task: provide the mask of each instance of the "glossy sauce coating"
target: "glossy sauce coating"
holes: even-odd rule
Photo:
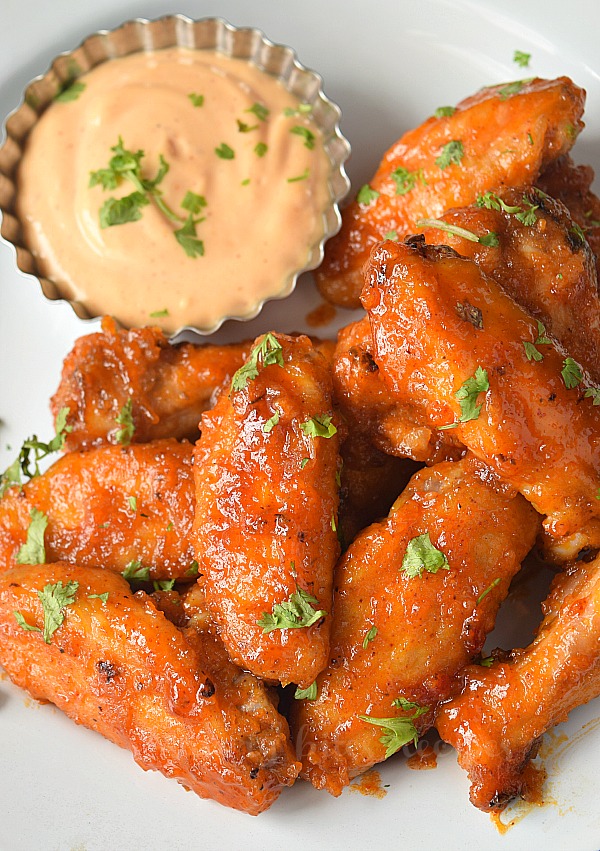
[[[227,385],[213,409],[202,417],[202,434],[195,451],[197,509],[194,530],[196,552],[207,603],[231,658],[239,665],[268,680],[309,686],[326,663],[329,643],[333,567],[340,551],[336,533],[338,501],[337,481],[339,437],[312,437],[300,428],[312,418],[332,416],[331,379],[326,361],[306,337],[292,338],[276,334],[284,364],[259,365],[257,377],[249,380],[244,388],[231,392]],[[276,629],[265,634],[258,622],[277,605],[288,601],[299,588],[317,599],[314,608],[328,613],[311,627]]]
[[[596,271],[595,257],[564,205],[534,189],[524,190],[502,190],[500,197],[504,204],[522,212],[513,213],[474,206],[450,210],[440,218],[444,223],[465,229],[479,237],[494,233],[500,244],[490,246],[455,235],[445,230],[427,227],[422,231],[427,242],[433,245],[448,244],[464,256],[474,260],[486,275],[494,279],[506,293],[545,325],[546,330],[585,368],[596,382],[600,382],[600,301]],[[516,217],[533,208],[534,224],[526,225]]]
[[[132,752],[136,762],[145,769],[154,769],[176,779],[197,794],[255,815],[271,805],[285,785],[292,785],[299,769],[288,739],[287,723],[276,711],[256,679],[222,668],[222,678],[212,662],[205,668],[198,641],[191,643],[157,608],[145,592],[132,593],[126,581],[110,571],[60,564],[17,567],[0,576],[0,661],[12,680],[38,699],[51,701],[73,719]],[[18,610],[28,625],[42,628],[44,617],[38,591],[57,583],[78,582],[74,603],[63,608],[64,620],[46,645],[41,633],[23,630],[13,614]],[[89,596],[109,593],[106,601]]]
[[[320,132],[310,112],[300,114],[298,99],[288,92],[281,81],[250,61],[229,57],[210,49],[171,48],[157,51],[143,50],[99,64],[78,80],[84,88],[74,101],[51,103],[31,130],[19,169],[17,206],[25,237],[43,275],[57,283],[61,296],[81,302],[92,315],[112,314],[127,326],[146,324],[154,312],[162,313],[159,324],[171,333],[187,324],[209,331],[224,317],[249,315],[264,299],[283,293],[293,273],[304,267],[324,231],[324,212],[331,202],[328,180],[331,167]],[[176,222],[164,215],[153,200],[141,209],[139,220],[102,228],[99,213],[107,199],[127,196],[138,188],[128,179],[106,192],[101,185],[90,186],[90,173],[106,168],[119,138],[129,152],[142,151],[141,176],[152,181],[158,173],[161,155],[169,167],[158,187]],[[190,210],[182,204],[189,191],[202,198],[205,204],[194,212],[194,234],[203,244],[202,256],[189,256],[174,235],[184,226]]]
[[[399,697],[431,709],[415,722],[419,734],[430,728],[437,703],[453,693],[455,674],[479,653],[514,574],[534,542],[540,521],[528,503],[471,456],[461,462],[445,462],[415,474],[385,520],[365,529],[337,565],[330,665],[317,679],[318,699],[298,701],[292,716],[292,731],[303,759],[303,774],[317,787],[338,795],[353,777],[385,758],[386,747],[380,742],[383,730],[360,719],[360,715],[382,718],[411,716],[391,703]],[[401,569],[409,540],[426,533],[447,558],[449,569],[410,578]],[[365,637],[373,627],[377,632],[370,641]]]
[[[534,343],[538,336],[537,324],[470,260],[460,258],[451,248],[426,246],[418,237],[409,244],[384,243],[372,252],[362,300],[370,315],[375,354],[389,387],[401,402],[406,399],[419,406],[423,422],[437,428],[457,422],[456,436],[502,478],[521,491],[545,518],[546,534],[555,539],[582,533],[590,544],[598,539],[600,500],[596,499],[600,477],[600,409],[584,396],[584,384],[592,384],[584,373],[583,382],[568,390],[562,374],[565,358],[553,344],[539,345],[543,360],[528,360],[523,342]],[[460,424],[462,409],[454,395],[480,368],[487,371],[489,390],[476,396],[482,410],[476,418]],[[481,311],[481,322],[473,324],[458,307],[467,301]]]
[[[544,605],[545,616],[534,642],[526,649],[513,651],[507,661],[495,661],[489,669],[473,666],[466,669],[464,687],[460,695],[441,708],[436,723],[440,735],[457,749],[459,764],[470,774],[472,803],[484,810],[501,808],[514,796],[527,793],[528,762],[536,754],[541,735],[565,719],[573,709],[600,695],[600,558],[590,563],[579,563],[555,579],[550,595]]]
[[[437,218],[447,209],[473,203],[481,192],[506,186],[530,186],[548,165],[570,149],[581,127],[585,93],[566,76],[553,80],[533,79],[511,89],[509,84],[489,87],[462,101],[451,116],[429,118],[420,126],[408,132],[387,151],[369,186],[380,195],[369,204],[351,203],[343,211],[341,231],[327,243],[324,262],[316,273],[317,282],[323,295],[332,302],[347,307],[358,307],[363,282],[362,271],[372,247],[394,229],[400,237],[415,232],[416,222],[424,218]],[[437,162],[444,147],[453,142],[463,144],[462,158],[442,168]],[[413,176],[409,184],[400,179],[400,195],[393,175],[397,169],[409,171]]]
[[[14,486],[0,500],[0,572],[15,565],[18,552],[26,540],[33,507],[43,513],[49,521],[44,536],[46,562],[65,561],[85,567],[105,567],[116,572],[123,572],[129,563],[136,562],[149,570],[150,579],[190,579],[189,571],[195,556],[191,536],[195,502],[193,471],[193,446],[170,439],[126,447],[105,446],[88,452],[68,452],[44,473],[32,479],[21,488]]]
[[[115,443],[120,426],[117,419],[125,404],[131,399],[134,430],[132,441],[141,443],[164,437],[188,438],[193,439],[198,436],[198,423],[202,412],[214,403],[214,391],[240,367],[249,349],[249,344],[242,343],[225,346],[182,344],[173,346],[158,327],[145,327],[127,331],[118,328],[113,319],[107,317],[103,320],[102,331],[79,338],[65,360],[59,386],[51,401],[51,407],[54,417],[64,406],[69,408],[67,423],[73,430],[66,435],[66,450],[87,449],[105,443]]]

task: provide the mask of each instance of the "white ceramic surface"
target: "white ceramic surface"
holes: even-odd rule
[[[53,707],[39,707],[4,679],[0,681],[0,851],[194,851],[198,849],[333,849],[405,848],[414,851],[476,849],[495,851],[599,851],[600,835],[597,776],[600,765],[600,700],[580,709],[554,734],[547,758],[549,803],[538,809],[517,808],[517,823],[502,837],[487,817],[468,804],[466,779],[451,753],[441,753],[436,771],[411,771],[399,757],[381,767],[382,782],[390,785],[383,801],[348,791],[336,800],[301,783],[285,793],[270,811],[255,819],[201,800],[156,773],[142,773],[128,754],[92,733],[76,726]],[[5,115],[18,104],[24,86],[60,52],[71,48],[89,33],[137,16],[154,17],[177,11],[193,17],[221,15],[234,24],[260,27],[270,39],[294,46],[301,62],[323,74],[325,91],[342,109],[341,129],[354,147],[348,170],[355,188],[369,179],[383,150],[406,129],[419,122],[440,105],[451,104],[483,85],[534,74],[553,76],[566,73],[588,90],[587,128],[575,148],[575,159],[600,168],[600,61],[597,50],[600,8],[594,0],[526,0],[374,0],[368,3],[357,0],[203,0],[162,0],[0,0],[0,115]],[[56,387],[63,358],[77,336],[95,330],[99,323],[79,321],[66,304],[46,302],[36,285],[15,271],[11,249],[0,245],[0,468],[10,462],[22,440],[35,431],[42,437],[52,433],[47,401]],[[287,301],[270,303],[260,317],[249,324],[227,323],[216,337],[223,342],[270,328],[304,330],[306,312],[319,301],[308,278]],[[529,606],[507,606],[490,645],[513,646],[526,640],[536,621],[537,589]],[[523,71],[511,62],[515,48],[532,53],[531,71]],[[351,318],[340,310],[336,321],[339,326]]]

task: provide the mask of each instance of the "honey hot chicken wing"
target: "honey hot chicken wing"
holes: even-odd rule
[[[246,364],[223,390],[214,408],[202,417],[202,435],[195,448],[196,507],[194,537],[201,581],[209,608],[232,659],[241,666],[270,681],[293,682],[307,688],[327,662],[333,569],[339,550],[336,532],[338,493],[337,479],[339,436],[332,420],[331,377],[327,362],[306,337],[293,338],[269,334],[258,339]]]
[[[11,487],[0,500],[0,572],[18,563],[67,561],[85,567],[106,567],[134,578],[149,580],[187,579],[196,575],[191,531],[194,513],[193,446],[170,439],[125,447],[105,446],[86,452],[67,453],[43,473],[21,486]]]
[[[456,673],[479,653],[513,577],[535,539],[540,521],[534,511],[512,488],[501,483],[485,466],[471,457],[459,462],[446,462],[418,472],[393,507],[388,518],[367,528],[350,547],[337,567],[331,654],[328,668],[317,678],[315,697],[297,702],[293,710],[292,731],[303,759],[303,774],[317,787],[338,795],[353,777],[401,748],[431,726],[436,705],[454,692]]]
[[[553,80],[536,79],[485,88],[458,104],[456,109],[448,108],[407,133],[386,152],[371,182],[343,212],[341,231],[327,243],[324,261],[315,275],[322,294],[333,303],[348,307],[358,307],[363,280],[362,270],[372,247],[393,230],[401,237],[415,232],[416,222],[424,218],[437,218],[447,209],[472,204],[481,193],[507,186],[530,186],[548,165],[570,149],[581,127],[585,93],[566,76]]]
[[[426,246],[419,237],[404,244],[385,242],[372,253],[362,301],[369,312],[376,358],[391,392],[418,405],[423,423],[438,429],[453,429],[461,442],[524,495],[545,518],[546,545],[556,559],[565,561],[576,556],[581,547],[600,545],[600,501],[596,498],[600,476],[600,408],[595,405],[598,393],[587,376],[571,357],[565,355],[526,313],[472,262],[447,247]]]
[[[513,651],[506,661],[495,661],[488,669],[477,666],[467,668],[463,692],[443,707],[438,716],[436,724],[442,738],[457,749],[459,762],[471,779],[471,801],[483,810],[501,808],[513,797],[527,790],[529,761],[536,754],[542,734],[565,719],[574,708],[600,695],[600,557],[589,563],[579,563],[556,578],[550,595],[544,606],[545,616],[534,642],[526,649]]]
[[[231,663],[216,664],[213,652],[205,665],[200,638],[192,636],[190,640],[161,613],[145,592],[132,593],[125,579],[109,571],[57,563],[52,565],[20,566],[0,575],[0,661],[12,680],[38,699],[53,702],[73,719],[129,750],[144,769],[157,769],[202,796],[255,815],[271,805],[284,786],[293,784],[299,770],[289,740],[287,724],[274,708],[261,683],[250,675],[233,671]]]

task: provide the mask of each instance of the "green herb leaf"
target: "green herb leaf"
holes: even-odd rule
[[[125,568],[122,572],[122,576],[128,581],[132,580],[141,582],[150,580],[150,571],[148,567],[143,567],[140,560],[133,560],[127,564]]]
[[[406,194],[415,188],[418,179],[424,184],[426,183],[423,176],[422,170],[412,172],[402,166],[398,166],[395,170],[391,172],[390,176],[395,184],[395,194],[401,196]]]
[[[72,427],[66,424],[67,417],[70,409],[65,406],[58,411],[55,423],[55,436],[47,443],[38,440],[36,434],[24,441],[17,457],[9,467],[0,475],[0,499],[11,485],[22,484],[22,475],[29,479],[41,474],[39,462],[49,455],[61,450],[64,445],[67,433],[72,432]]]
[[[266,421],[263,427],[263,433],[270,433],[274,427],[274,426],[278,424],[280,419],[280,411],[276,411],[270,419]]]
[[[308,179],[310,171],[307,167],[302,174],[293,177],[287,178],[287,183],[292,183],[302,181]]]
[[[367,184],[362,186],[357,195],[357,202],[362,205],[370,205],[374,201],[380,196],[379,192],[373,189]]]
[[[202,107],[205,99],[203,94],[191,93],[187,95],[194,107]]]
[[[407,578],[413,578],[420,577],[424,570],[434,574],[438,572],[440,569],[449,570],[449,564],[443,552],[435,547],[432,543],[428,532],[413,538],[408,542],[401,568],[402,571]]]
[[[314,149],[315,145],[315,137],[314,133],[307,128],[303,126],[298,125],[291,128],[290,133],[301,136],[304,140],[304,146],[310,150]]]
[[[105,201],[100,209],[99,215],[101,228],[105,228],[115,226],[140,220],[142,217],[141,209],[150,203],[145,194],[136,191],[121,198],[110,198]]]
[[[323,610],[315,610],[311,604],[318,603],[318,600],[303,589],[297,587],[297,591],[293,592],[289,600],[273,606],[272,613],[264,613],[257,623],[263,628],[263,635],[277,629],[302,628],[308,628],[328,614]]]
[[[600,388],[592,387],[588,387],[585,392],[585,398],[593,398],[593,405],[596,406],[600,405]]]
[[[518,50],[515,50],[513,56],[513,61],[518,65],[523,68],[528,67],[531,57],[530,53]]]
[[[456,107],[452,106],[443,106],[437,108],[434,113],[435,118],[449,117],[453,115],[456,111]]]
[[[452,140],[444,145],[440,155],[436,158],[435,163],[442,171],[453,164],[459,165],[464,155],[464,147],[461,140]]]
[[[450,224],[440,219],[422,219],[416,222],[416,228],[434,228],[468,240],[488,246],[495,247],[499,245],[499,240],[497,234],[493,232],[489,232],[481,237],[471,231],[461,227]]]
[[[215,152],[221,159],[231,160],[235,158],[235,152],[230,146],[223,142],[219,147],[215,148]]]
[[[563,367],[561,374],[564,382],[567,389],[572,389],[582,382],[582,375],[581,368],[577,362],[571,357],[567,357],[563,362]]]
[[[195,559],[191,564],[190,568],[185,572],[184,577],[197,577],[199,574],[199,564]]]
[[[418,742],[418,734],[414,722],[418,718],[429,711],[429,707],[420,707],[416,704],[410,704],[406,701],[407,705],[418,706],[412,716],[406,717],[376,718],[366,715],[359,716],[360,719],[374,725],[382,727],[385,731],[380,741],[386,748],[385,759],[387,759],[406,745],[411,742],[416,746]]]
[[[300,427],[304,434],[314,438],[319,437],[328,439],[332,437],[337,433],[337,429],[332,422],[332,416],[326,415],[314,416],[309,420],[300,424]]]
[[[13,612],[15,619],[20,627],[26,631],[39,632],[41,633],[43,631],[39,627],[28,624],[25,620],[21,612],[15,610]]]
[[[259,125],[258,124],[250,125],[237,119],[238,131],[243,133],[247,133],[252,131],[258,129]]]
[[[92,594],[88,595],[88,599],[100,599],[103,604],[106,604],[108,600],[109,596],[109,592],[105,592],[101,594]]]
[[[154,311],[149,314],[150,318],[160,318],[169,316],[169,310],[166,308],[160,310]]]
[[[500,584],[502,578],[497,578],[478,596],[476,604],[478,607],[485,597],[496,587]]]
[[[311,112],[313,108],[312,104],[308,103],[300,103],[296,109],[289,107],[284,108],[283,113],[286,117],[291,117],[299,115],[305,115]]]
[[[577,223],[573,222],[570,231],[570,233],[574,235],[582,244],[586,244],[586,238],[583,230]]]
[[[304,689],[297,687],[295,694],[295,699],[300,700],[300,699],[313,700],[317,699],[317,684],[316,679],[311,685]]]
[[[194,215],[198,214],[207,206],[207,202],[204,196],[200,195],[188,190],[181,203],[181,207]]]
[[[397,241],[398,239],[398,234],[396,230],[391,230],[386,233],[383,238],[386,240]]]
[[[262,142],[258,142],[254,148],[254,152],[255,152],[257,156],[262,158],[266,153],[268,149],[267,143]]]
[[[28,528],[26,542],[21,546],[16,555],[16,562],[19,564],[28,564],[32,565],[43,564],[46,562],[46,558],[44,540],[45,531],[48,524],[48,518],[40,511],[34,507],[30,511],[31,521]]]
[[[253,106],[244,111],[254,114],[260,121],[265,122],[270,114],[270,110],[264,105],[260,103],[256,102],[252,105]]]
[[[455,427],[460,423],[467,422],[478,418],[483,404],[476,405],[476,401],[480,393],[489,390],[489,384],[487,371],[478,366],[473,376],[467,379],[454,395],[461,407],[461,415],[457,421],[448,425],[440,426],[439,429],[443,430]]]
[[[275,336],[271,332],[264,335],[261,341],[254,346],[244,365],[234,374],[231,385],[231,392],[239,391],[245,388],[249,381],[253,380],[258,376],[259,370],[259,364],[266,366],[274,364],[284,367],[283,352],[282,347]]]
[[[42,591],[37,592],[39,598],[42,603],[44,614],[44,623],[43,634],[44,640],[47,644],[51,644],[51,638],[55,631],[61,626],[64,621],[64,611],[66,607],[74,602],[75,596],[80,583],[70,580],[64,588],[61,580],[55,584],[47,584]]]
[[[128,504],[131,511],[135,513],[137,510],[137,499],[135,496],[132,496],[128,497]]]
[[[130,444],[135,432],[135,427],[132,416],[132,398],[130,397],[122,407],[116,419],[116,423],[122,427],[115,433],[115,440],[117,444],[126,445]]]
[[[503,86],[497,93],[500,99],[501,100],[505,100],[514,95],[520,92],[524,85],[532,81],[534,78],[533,77],[515,81]]]
[[[493,656],[489,656],[487,657],[482,657],[480,660],[479,665],[488,668],[490,668],[494,662],[494,660]]]
[[[367,632],[363,641],[363,649],[367,649],[369,643],[374,640],[376,636],[378,631],[376,627],[372,626]]]
[[[543,360],[543,355],[538,350],[533,343],[525,341],[523,343],[528,361],[539,361]]]
[[[185,252],[188,257],[193,258],[199,257],[204,255],[204,244],[202,240],[198,239],[196,229],[197,221],[195,221],[192,214],[190,214],[182,227],[174,231],[174,235],[178,243],[183,247]]]
[[[303,470],[310,460],[310,458],[303,458],[300,465],[301,469],[302,470]]]
[[[175,583],[175,579],[170,579],[168,580],[158,580],[153,582],[153,586],[155,591],[169,591],[173,590]]]
[[[61,91],[54,97],[54,101],[59,102],[71,102],[77,100],[86,87],[86,84],[80,81],[75,81]]]
[[[538,336],[535,341],[535,345],[551,345],[552,341],[548,338],[546,334],[546,330],[544,324],[537,320],[536,320],[538,332]]]

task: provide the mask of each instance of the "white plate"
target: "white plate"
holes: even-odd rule
[[[487,816],[468,804],[466,779],[451,753],[441,753],[436,771],[412,772],[399,757],[381,767],[382,782],[390,785],[383,801],[348,791],[336,800],[301,783],[286,791],[270,811],[255,819],[201,800],[158,774],[141,772],[128,753],[72,723],[53,707],[36,705],[4,679],[0,683],[0,851],[107,851],[283,848],[287,851],[383,847],[469,849],[596,851],[600,845],[600,814],[597,778],[600,759],[600,705],[598,700],[579,710],[557,732],[568,737],[562,744],[555,734],[547,763],[549,804],[529,811],[502,837]],[[587,129],[577,144],[574,158],[600,168],[600,61],[597,54],[600,8],[594,0],[526,0],[408,0],[374,0],[290,0],[286,3],[234,0],[191,2],[108,0],[95,4],[72,0],[2,0],[0,39],[0,115],[16,107],[25,84],[63,50],[69,49],[94,30],[114,27],[127,18],[181,12],[194,17],[220,15],[237,25],[259,26],[271,39],[295,46],[301,61],[323,74],[326,93],[343,108],[342,129],[354,147],[348,171],[355,187],[367,182],[386,146],[441,105],[451,104],[484,85],[534,74],[551,77],[566,73],[588,90]],[[52,433],[47,401],[58,383],[62,360],[77,336],[97,329],[97,322],[81,323],[66,304],[45,302],[36,285],[15,271],[10,248],[0,245],[0,468],[6,467],[22,440],[35,430],[40,436]],[[309,280],[289,301],[273,303],[249,327],[232,324],[218,333],[221,341],[272,328],[304,330],[307,309],[319,302]],[[512,607],[505,612],[502,637],[524,642],[536,617]],[[532,53],[531,71],[523,71],[511,62],[515,48]],[[347,321],[347,314],[339,312],[338,325]]]

